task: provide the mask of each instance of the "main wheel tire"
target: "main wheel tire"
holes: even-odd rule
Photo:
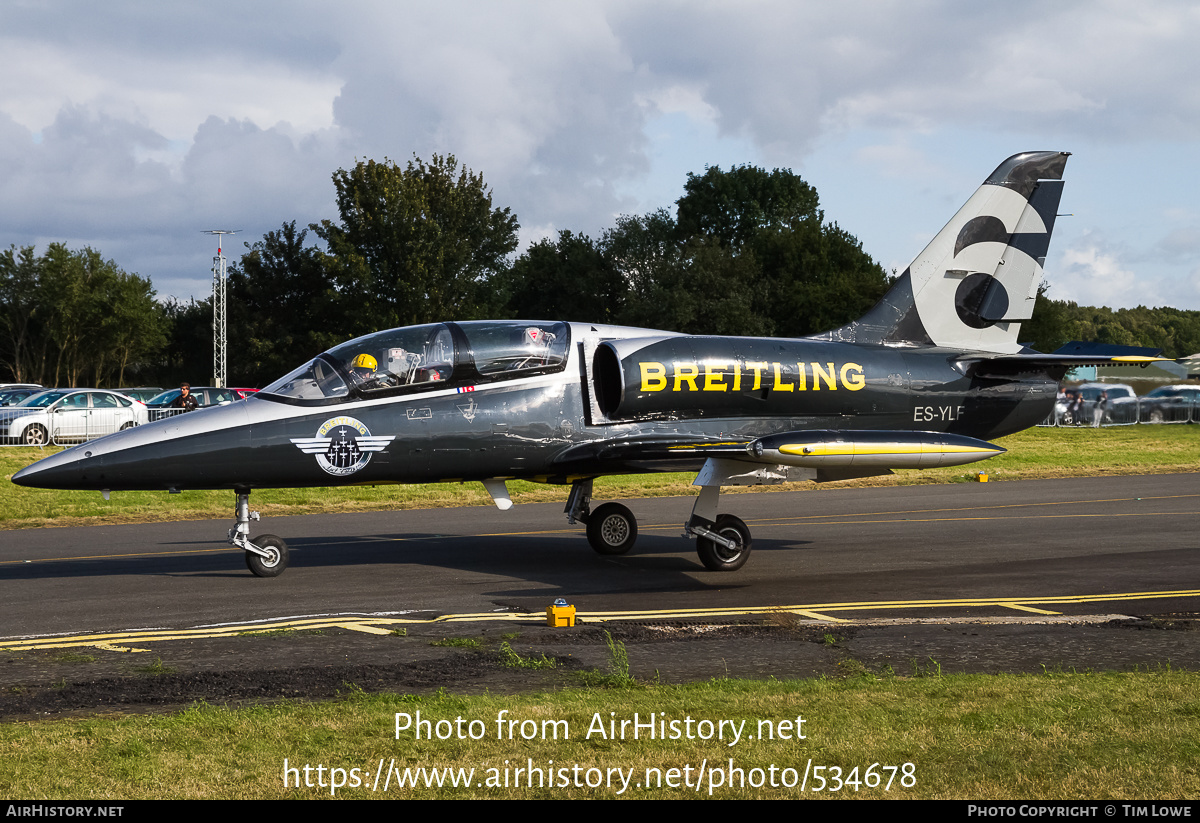
[[[245,554],[247,567],[256,577],[275,577],[281,574],[287,567],[289,559],[288,547],[285,541],[277,536],[267,534],[254,538],[251,542],[256,546],[269,552],[271,557],[263,557],[248,550]]]
[[[22,440],[25,445],[34,446],[42,446],[47,445],[49,439],[47,429],[39,424],[32,424],[26,428],[22,435]]]
[[[718,516],[713,529],[715,533],[736,542],[736,548],[732,550],[705,537],[697,538],[697,550],[700,558],[705,567],[713,571],[734,571],[741,568],[747,560],[752,548],[751,534],[745,523],[735,516],[726,514]]]
[[[623,555],[631,549],[637,539],[637,524],[636,519],[630,509],[618,503],[607,503],[600,506],[587,517],[587,537],[592,548],[601,555]]]

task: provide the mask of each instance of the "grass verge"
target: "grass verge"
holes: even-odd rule
[[[408,797],[419,798],[608,798],[758,797],[1044,799],[1154,799],[1198,796],[1200,780],[1200,674],[1165,670],[1143,674],[937,675],[911,679],[862,675],[842,680],[759,682],[720,680],[685,686],[652,686],[631,690],[582,689],[522,696],[370,695],[349,687],[346,700],[323,705],[285,704],[234,710],[203,705],[171,715],[6,724],[0,727],[5,766],[0,772],[0,794],[6,797],[51,799]],[[652,716],[667,738],[647,739],[647,726],[633,739],[634,714],[644,723]],[[798,785],[808,769],[806,791]]]
[[[993,481],[1074,476],[1200,472],[1200,425],[1148,425],[1101,429],[1033,429],[995,441],[1009,452],[971,466],[922,471],[902,470],[892,476],[830,484],[818,488],[853,486],[967,482],[980,470],[987,470]],[[219,518],[233,518],[233,494],[227,491],[188,491],[170,496],[165,492],[114,492],[106,502],[99,493],[30,489],[12,485],[11,476],[21,468],[54,451],[28,448],[3,448],[0,457],[0,529]],[[445,483],[424,485],[262,490],[254,493],[251,504],[265,516],[478,505],[490,505],[490,499],[479,483]],[[595,499],[614,499],[695,494],[691,472],[599,478],[596,482]],[[568,488],[512,480],[509,484],[512,499],[517,503],[565,501]],[[815,483],[798,483],[781,486],[725,490],[729,492],[815,488]]]

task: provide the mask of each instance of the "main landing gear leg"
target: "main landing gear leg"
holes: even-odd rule
[[[685,527],[685,536],[697,537],[697,552],[705,567],[713,571],[734,571],[741,568],[749,557],[752,547],[751,533],[745,523],[734,515],[717,513],[721,485],[701,485],[700,493]],[[714,478],[714,472],[702,472],[696,483],[707,482]]]
[[[275,577],[282,573],[288,565],[289,556],[286,542],[277,536],[268,534],[261,535],[251,540],[249,536],[251,520],[257,521],[261,518],[258,512],[249,510],[249,491],[237,490],[236,526],[228,532],[229,543],[244,550],[247,566],[254,575],[260,577]]]
[[[590,508],[593,480],[575,480],[565,509],[569,523],[585,522],[589,543],[596,552],[603,555],[623,555],[631,549],[637,539],[637,521],[631,510],[621,504],[609,502],[601,505],[593,512]]]

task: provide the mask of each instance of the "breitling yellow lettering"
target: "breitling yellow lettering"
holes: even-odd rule
[[[836,370],[833,362],[827,362],[828,372],[818,363],[812,362],[813,374],[813,391],[817,391],[821,388],[819,380],[824,380],[829,390],[836,390],[837,386],[836,377]]]
[[[725,374],[722,370],[726,364],[725,363],[709,361],[705,363],[705,370],[704,391],[718,391],[722,392],[727,391],[727,386],[723,381]]]
[[[710,360],[699,362],[674,362],[669,364],[653,361],[639,361],[641,392],[656,392],[668,390],[675,392],[733,392],[752,391],[797,392],[845,389],[853,392],[865,388],[866,382],[863,366],[853,362],[840,363],[796,362],[794,372],[791,363],[756,361],[743,362]]]
[[[785,391],[790,392],[795,390],[795,384],[784,382],[781,372],[781,364],[777,362],[772,364],[774,375],[774,380],[773,389],[776,391]]]
[[[865,387],[865,381],[862,366],[856,363],[845,363],[840,370],[840,377],[842,385],[850,391],[856,391]],[[848,376],[848,372],[854,372],[852,376]]]
[[[757,391],[761,389],[761,372],[769,365],[765,362],[747,362],[745,366],[755,374],[751,391]]]
[[[697,391],[696,380],[699,374],[699,367],[694,364],[688,364],[676,362],[674,366],[675,373],[674,378],[674,391],[679,392],[683,383],[687,383],[690,387],[691,392]]]
[[[641,391],[660,391],[666,388],[667,384],[666,373],[666,368],[664,364],[656,362],[642,362],[640,365],[642,381],[641,386]]]

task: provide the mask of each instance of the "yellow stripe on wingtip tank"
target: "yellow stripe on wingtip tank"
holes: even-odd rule
[[[779,448],[780,453],[804,456],[848,456],[878,454],[919,454],[960,453],[999,453],[1004,450],[997,447],[983,447],[952,445],[920,444],[898,444],[859,445],[849,444],[812,444],[784,445]]]

